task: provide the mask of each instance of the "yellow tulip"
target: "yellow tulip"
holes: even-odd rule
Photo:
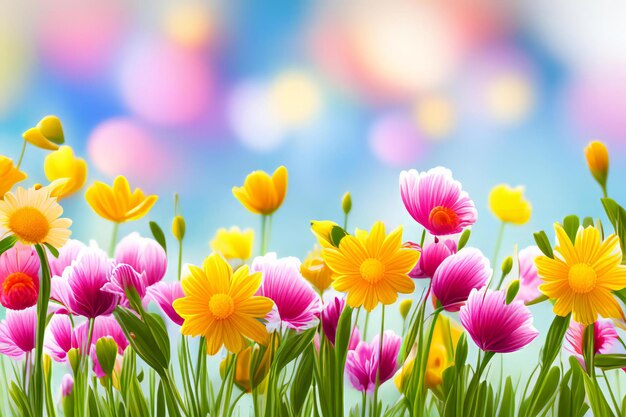
[[[269,372],[269,357],[270,349],[265,349],[262,357],[259,357],[261,354],[259,346],[255,344],[244,349],[236,357],[234,381],[239,388],[248,393],[252,391],[252,388],[259,388],[263,391],[265,378]],[[228,361],[232,360],[232,356],[228,355],[220,364],[220,373],[223,379],[225,375],[226,368]],[[251,374],[253,374],[252,387],[250,382]],[[251,365],[255,367],[254,372],[251,372]]]
[[[53,152],[46,156],[44,163],[44,171],[47,179],[51,182],[63,178],[68,178],[68,183],[59,191],[58,200],[67,197],[75,193],[83,187],[86,181],[87,173],[87,165],[84,159],[75,156],[72,148],[68,146],[61,146],[58,150]]]
[[[311,231],[315,236],[321,246],[325,248],[333,248],[334,246],[332,242],[331,234],[333,227],[340,227],[337,223],[330,221],[311,221]]]
[[[287,170],[284,166],[280,166],[271,177],[265,171],[254,171],[247,176],[242,187],[233,187],[232,192],[235,197],[243,206],[251,212],[256,214],[269,215],[275,212],[282,204],[286,194],[288,179],[288,174]]]
[[[19,182],[27,178],[27,175],[21,171],[14,165],[12,160],[6,156],[0,155],[0,200],[3,199],[5,193],[11,190],[14,185]]]
[[[514,188],[505,184],[501,184],[494,187],[491,191],[489,197],[489,208],[496,217],[503,222],[511,223],[521,225],[527,223],[531,217],[532,207],[528,200],[524,199],[524,188],[520,186]]]
[[[64,135],[62,125],[58,117],[50,115],[45,117],[34,127],[29,129],[23,133],[23,139],[27,142],[42,149],[51,150],[57,150],[64,142]]]
[[[609,158],[608,151],[604,143],[597,141],[591,141],[585,149],[585,155],[590,172],[603,189],[605,188],[608,175],[609,163]]]
[[[331,286],[333,278],[333,272],[324,262],[321,249],[316,248],[308,254],[301,265],[300,269],[302,276],[322,293]]]
[[[128,221],[138,220],[147,214],[158,199],[157,195],[152,195],[146,196],[141,189],[137,188],[132,192],[129,184],[127,180],[124,176],[118,176],[114,181],[112,187],[100,181],[97,181],[87,189],[85,197],[88,203],[97,214],[103,218],[116,223],[122,223]]]
[[[439,316],[435,325],[428,358],[425,374],[425,383],[426,387],[434,390],[442,383],[443,373],[446,369],[454,364],[454,357],[456,346],[463,331],[461,326],[457,323],[444,316]],[[404,392],[411,375],[415,358],[416,348],[414,347],[408,359],[394,378],[394,382],[399,391]]]
[[[254,237],[254,233],[252,229],[240,230],[238,227],[234,226],[228,230],[224,228],[219,229],[210,244],[210,246],[213,251],[221,253],[222,256],[227,259],[240,259],[244,261],[251,257]]]

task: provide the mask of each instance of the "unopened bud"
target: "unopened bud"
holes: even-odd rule
[[[403,319],[406,319],[411,309],[412,305],[412,300],[410,299],[406,299],[400,302],[399,309],[400,313]]]
[[[608,151],[604,143],[597,141],[591,141],[585,149],[585,155],[589,169],[593,177],[600,185],[604,189],[606,186],[606,182],[608,177],[609,159]]]
[[[182,241],[185,235],[186,228],[186,224],[184,219],[182,215],[178,215],[174,217],[172,224],[172,233],[174,236],[179,242]]]
[[[346,192],[343,197],[342,200],[342,206],[343,212],[347,215],[349,214],[352,208],[352,201],[350,192]]]
[[[506,292],[506,304],[510,304],[515,298],[519,291],[520,287],[520,281],[518,280],[513,280],[509,285]]]
[[[505,258],[503,262],[502,261],[501,269],[503,276],[504,276],[508,275],[511,271],[513,266],[513,261],[512,257],[508,256],[510,257]]]

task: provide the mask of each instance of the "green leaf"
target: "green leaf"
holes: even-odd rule
[[[112,337],[102,337],[96,341],[96,355],[101,368],[104,373],[109,376],[111,375],[114,367],[117,356],[118,350],[118,345]]]
[[[281,343],[276,353],[275,361],[276,363],[276,371],[279,372],[291,362],[301,355],[304,350],[309,347],[312,342],[316,332],[317,328],[312,328],[300,333],[290,332]]]
[[[167,252],[167,248],[165,235],[163,231],[159,225],[155,222],[150,220],[149,225],[152,233],[156,241],[161,245],[165,252]]]
[[[537,245],[544,255],[548,257],[553,259],[554,256],[551,244],[544,230],[532,234]]]
[[[296,370],[291,386],[290,399],[295,415],[299,415],[306,399],[310,391],[313,379],[313,368],[315,365],[315,360],[313,346],[309,345],[309,348],[302,354],[300,362]]]
[[[554,366],[549,371],[538,392],[535,410],[539,412],[545,407],[550,405],[550,401],[554,396],[557,391],[555,388],[559,385],[560,377],[560,367]]]
[[[331,230],[330,234],[330,238],[331,242],[335,247],[339,247],[339,245],[341,241],[344,237],[348,235],[348,234],[344,229],[339,226],[335,225]]]
[[[582,223],[584,228],[592,226],[593,228],[594,224],[594,221],[592,217],[587,216],[587,217],[584,218]]]
[[[454,364],[457,371],[457,374],[460,373],[466,362],[468,353],[468,349],[467,338],[464,332],[459,339],[457,343],[455,357],[455,362]]]
[[[572,242],[574,242],[576,237],[577,232],[580,225],[580,219],[575,215],[569,215],[563,219],[563,227],[566,233]]]
[[[594,363],[596,367],[604,370],[619,369],[626,367],[626,354],[596,354],[594,359]]]
[[[556,358],[561,348],[563,339],[570,323],[570,315],[566,316],[567,317],[555,316],[552,322],[546,337],[546,340],[544,344],[541,359],[541,366],[544,367],[550,366]]]
[[[502,398],[500,409],[498,416],[501,417],[515,417],[515,393],[512,382],[511,377],[507,377]]]
[[[623,262],[626,258],[626,210],[612,199],[608,198],[602,198],[601,200],[606,213],[616,233],[620,240],[620,246],[622,250]]]
[[[59,251],[55,247],[48,243],[44,243],[44,244],[54,258],[58,258],[59,256]]]
[[[471,234],[471,230],[469,229],[465,229],[462,233],[459,239],[457,247],[457,251],[461,250],[464,246],[465,247],[469,240]]]
[[[0,255],[8,250],[14,246],[18,239],[14,235],[10,235],[0,241]]]

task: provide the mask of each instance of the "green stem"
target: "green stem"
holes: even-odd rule
[[[84,380],[85,378],[85,388],[84,393],[87,394],[89,390],[88,389],[89,380],[87,376],[89,375],[89,371],[88,367],[89,363],[89,354],[92,341],[95,324],[95,318],[89,318],[88,325],[88,331],[87,342],[85,346],[81,346],[81,365],[78,369],[82,369]],[[83,403],[83,411],[82,416],[88,416],[88,402],[86,397]]]
[[[602,370],[603,375],[610,395],[612,401],[615,408],[616,414],[617,415],[621,415],[620,406],[619,406],[615,396],[611,388],[611,383],[610,383],[607,375],[605,370]]]
[[[344,226],[343,224],[344,231],[346,231],[347,233],[348,223],[348,216],[349,216],[347,212],[344,217]]]
[[[367,398],[366,391],[363,391],[362,394],[362,404],[361,417],[365,417],[366,413],[367,403]]]
[[[18,164],[17,162],[16,168],[19,169],[23,161],[24,155],[25,155],[25,151],[27,146],[27,143],[24,139],[19,159],[18,160]]]
[[[374,394],[372,412],[372,416],[377,416],[378,412],[378,394],[380,383],[380,373],[382,354],[384,334],[385,312],[385,306],[383,303],[382,308],[382,313],[380,330],[379,337],[379,356],[378,354],[379,361],[376,373],[376,377]]]
[[[112,257],[114,256],[115,249],[117,241],[117,239],[119,228],[119,223],[115,221],[113,228],[111,240],[109,248],[109,256]]]
[[[506,223],[502,221],[499,228],[493,255],[491,265],[494,270],[495,271],[497,259],[498,257],[502,242]]]
[[[363,330],[363,340],[367,340],[367,333],[369,325],[370,312],[366,310],[365,319]]]
[[[37,304],[37,322],[36,339],[35,358],[33,378],[34,386],[33,398],[35,415],[43,415],[44,376],[43,373],[43,353],[44,337],[47,319],[47,313],[50,294],[50,271],[48,262],[46,252],[43,246],[36,244],[35,248],[39,257],[41,268],[41,279]]]
[[[263,214],[261,217],[261,232],[260,251],[260,255],[263,256],[266,252],[267,248],[266,247],[266,239],[267,219],[267,215]]]
[[[182,239],[179,243],[178,261],[177,268],[177,277],[178,281],[181,281],[182,276],[182,260],[183,250],[183,246]]]
[[[111,416],[116,417],[117,413],[114,397],[112,389],[112,379],[109,375],[106,378],[106,394],[109,405]]]

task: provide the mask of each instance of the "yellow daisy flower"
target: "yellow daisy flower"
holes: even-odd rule
[[[265,171],[254,171],[247,176],[242,187],[233,187],[232,192],[236,199],[247,209],[251,212],[256,214],[269,215],[275,212],[281,206],[286,194],[288,179],[288,174],[287,170],[284,166],[280,166],[271,177]]]
[[[560,224],[555,224],[555,228],[558,244],[555,248],[555,259],[544,256],[538,257],[535,262],[538,268],[538,273],[544,282],[539,288],[543,294],[556,301],[553,308],[556,315],[565,316],[571,313],[577,322],[587,325],[595,322],[599,314],[608,318],[620,318],[624,315],[611,292],[626,288],[626,266],[621,265],[622,256],[618,237],[613,234],[602,241],[600,231],[592,226],[579,229],[573,244]]]
[[[34,244],[49,244],[56,248],[62,247],[69,238],[71,232],[69,228],[73,222],[69,219],[60,217],[64,211],[55,198],[50,196],[50,188],[46,187],[38,189],[33,188],[25,189],[18,187],[15,193],[9,192],[5,194],[4,199],[0,201],[0,226],[6,230],[4,235],[15,235],[21,242],[29,245]]]
[[[304,260],[301,265],[300,271],[303,277],[308,281],[322,293],[331,286],[333,278],[333,272],[326,264],[322,256],[322,249],[316,248],[310,252]]]
[[[82,188],[86,181],[87,171],[87,165],[84,159],[76,157],[72,148],[68,146],[61,146],[58,150],[53,152],[46,156],[44,163],[44,170],[46,177],[49,181],[54,181],[63,178],[67,178],[68,182],[59,192],[58,199],[64,198],[73,194]]]
[[[219,229],[210,244],[211,249],[216,252],[220,253],[227,259],[240,259],[245,261],[251,257],[254,237],[254,232],[252,229],[240,230],[237,226],[233,226],[228,230],[224,228]]]
[[[6,156],[0,155],[0,199],[2,199],[5,194],[12,189],[15,184],[27,178],[27,175],[21,171],[14,165],[12,160]]]
[[[338,248],[325,248],[323,254],[325,262],[336,275],[332,286],[338,291],[347,293],[347,303],[353,307],[363,306],[368,311],[372,311],[379,302],[387,306],[395,302],[399,293],[411,293],[414,289],[413,280],[407,276],[419,259],[419,252],[414,250],[402,247],[402,230],[400,226],[387,236],[383,222],[376,222],[369,234],[364,231],[357,230],[356,236],[345,236],[341,241]]]
[[[203,335],[206,339],[208,354],[215,355],[223,345],[231,352],[238,353],[245,347],[245,337],[260,343],[264,343],[268,335],[265,325],[261,321],[273,307],[273,302],[268,298],[254,295],[261,285],[262,277],[261,272],[249,274],[248,266],[243,266],[234,273],[228,262],[218,254],[212,254],[205,259],[201,268],[190,264],[183,276],[182,285],[185,296],[174,301],[173,306],[176,311],[184,320],[180,333],[185,335],[196,336]]]
[[[87,189],[85,197],[89,204],[96,213],[103,218],[116,223],[122,223],[128,221],[138,220],[147,214],[158,199],[157,195],[152,195],[146,196],[141,189],[137,188],[131,192],[130,186],[127,179],[123,176],[118,176],[114,181],[113,186],[97,181]]]
[[[505,184],[494,186],[489,195],[489,208],[496,217],[503,222],[511,223],[520,225],[528,222],[530,218],[532,210],[531,204],[524,197],[524,187],[520,186],[516,187],[511,187]]]

